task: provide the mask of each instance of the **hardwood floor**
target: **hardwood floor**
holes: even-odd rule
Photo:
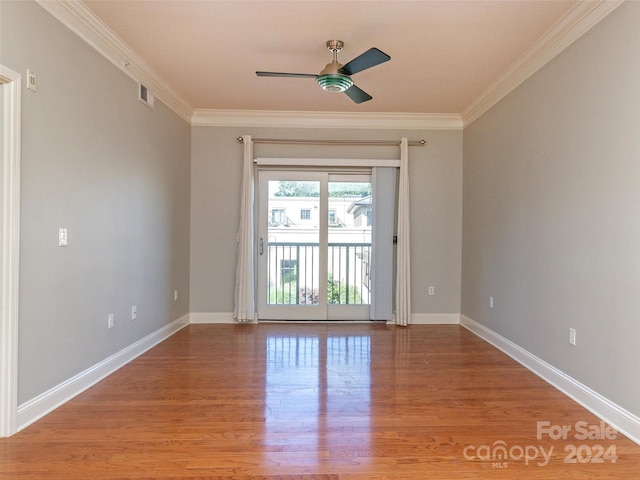
[[[193,325],[184,329],[73,400],[11,438],[0,440],[0,477],[4,479],[90,479],[248,478],[257,479],[520,479],[640,479],[640,447],[618,433],[607,431],[597,418],[479,338],[459,326],[412,326],[408,328],[365,324],[262,324],[256,325]],[[551,439],[561,426],[570,426],[565,439]],[[580,433],[591,428],[593,440],[582,440]],[[538,439],[537,422],[548,422],[547,426]]]

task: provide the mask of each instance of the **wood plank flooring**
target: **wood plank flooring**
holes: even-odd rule
[[[0,440],[0,477],[4,479],[185,479],[189,478],[272,479],[640,479],[640,447],[619,434],[603,431],[598,419],[497,350],[459,326],[413,326],[405,328],[375,324],[262,324],[258,325],[193,325],[184,329],[73,400],[11,438]],[[547,422],[552,434],[562,426],[571,426],[566,439],[554,439],[543,431],[538,439],[537,422]],[[583,426],[599,431],[591,441],[577,438]]]

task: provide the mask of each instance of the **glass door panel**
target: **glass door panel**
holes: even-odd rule
[[[326,239],[322,233],[326,228],[326,221],[320,213],[325,208],[323,198],[326,194],[326,175],[313,172],[286,172],[262,171],[259,175],[258,274],[258,311],[260,319],[287,320],[326,320],[326,303],[321,300],[326,297],[326,288],[321,279],[326,277],[325,259]]]
[[[268,209],[269,213],[268,234],[266,243],[268,268],[267,305],[319,305],[319,240],[320,230],[319,225],[320,181],[298,181],[268,180]]]
[[[330,175],[328,186],[328,210],[327,295],[330,319],[368,319],[369,307],[371,300],[369,270],[371,259],[372,199],[372,187],[369,175]]]

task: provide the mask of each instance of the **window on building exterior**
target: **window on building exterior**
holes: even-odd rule
[[[281,260],[281,265],[280,272],[281,278],[283,283],[288,283],[292,282],[296,280],[297,260]]]
[[[311,210],[309,209],[301,209],[300,212],[300,219],[303,220],[310,220],[311,218]]]
[[[280,225],[285,223],[285,218],[286,218],[284,209],[278,209],[274,208],[272,211],[271,220],[271,224],[274,225]]]

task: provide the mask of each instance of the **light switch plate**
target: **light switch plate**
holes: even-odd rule
[[[58,237],[59,243],[59,247],[66,247],[68,244],[68,238],[67,229],[65,228],[59,228],[59,233]]]
[[[37,78],[35,72],[32,71],[28,69],[27,72],[27,89],[34,91],[32,92],[37,92]]]

